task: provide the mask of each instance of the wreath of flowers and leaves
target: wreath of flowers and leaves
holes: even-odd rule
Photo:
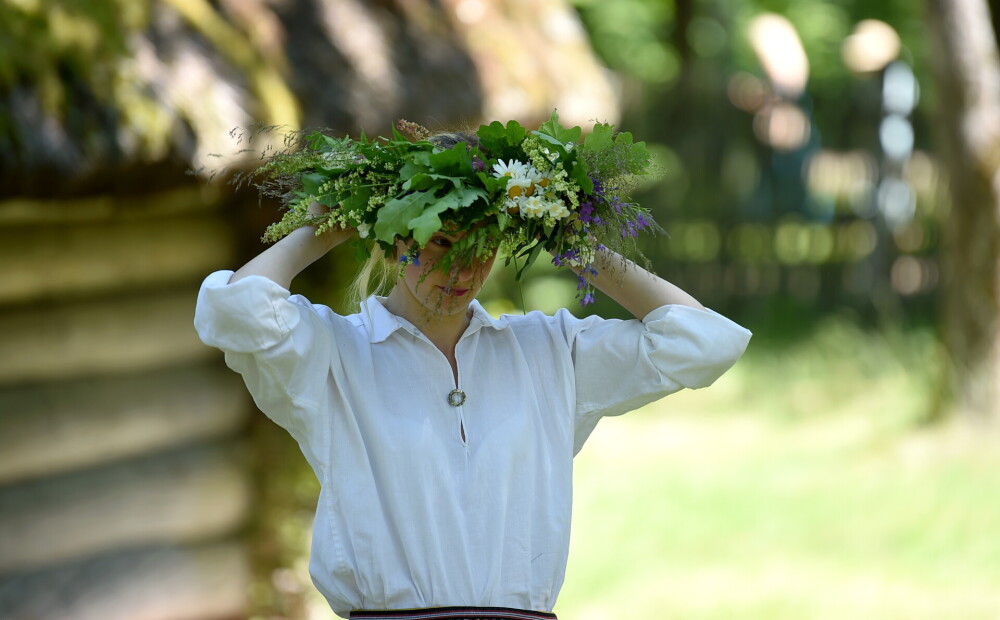
[[[517,266],[517,280],[544,250],[552,253],[554,265],[574,267],[579,276],[578,297],[584,306],[594,300],[590,278],[598,273],[594,265],[597,252],[605,247],[646,261],[634,242],[643,229],[658,229],[649,211],[629,199],[639,179],[655,169],[644,143],[606,123],[596,123],[584,138],[581,127],[563,128],[556,112],[536,130],[530,132],[515,121],[482,125],[475,134],[479,144],[460,142],[449,148],[437,145],[431,132],[415,123],[399,121],[390,138],[334,137],[319,130],[306,134],[300,144],[271,156],[249,175],[263,195],[279,198],[287,210],[264,234],[264,241],[273,242],[304,225],[316,225],[318,234],[333,229],[358,229],[355,247],[359,260],[368,257],[373,242],[390,251],[398,238],[410,241],[410,251],[399,259],[402,264],[419,261],[419,250],[439,229],[468,232],[435,267],[449,269],[455,261],[466,261],[498,250]],[[309,208],[314,201],[328,208],[322,215]]]

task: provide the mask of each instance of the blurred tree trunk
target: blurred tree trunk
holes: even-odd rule
[[[945,287],[943,314],[943,336],[949,356],[946,397],[938,413],[958,412],[1000,424],[1000,283],[1000,60],[986,0],[928,0],[929,25],[938,49],[931,57],[935,59],[940,136],[950,179],[952,207],[944,222],[945,242],[942,262]]]

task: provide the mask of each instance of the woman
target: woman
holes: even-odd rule
[[[202,340],[225,351],[227,364],[242,375],[259,408],[294,436],[321,482],[310,566],[313,581],[339,616],[352,618],[549,619],[563,580],[569,545],[573,458],[602,416],[621,414],[680,389],[709,385],[738,359],[748,343],[750,332],[708,309],[680,289],[633,264],[612,275],[601,267],[619,264],[620,257],[600,245],[591,265],[590,283],[634,314],[635,320],[577,319],[567,311],[492,318],[475,299],[493,264],[495,250],[437,270],[452,247],[461,244],[469,230],[438,231],[419,247],[397,238],[393,256],[409,258],[387,296],[365,299],[359,313],[344,317],[287,291],[297,273],[354,234],[351,230],[318,231],[306,225],[295,230],[234,273],[226,270],[209,275],[200,291],[195,322]]]

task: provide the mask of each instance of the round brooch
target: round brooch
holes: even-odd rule
[[[449,405],[457,407],[463,405],[466,399],[466,395],[463,391],[458,389],[453,389],[448,395],[447,399]]]

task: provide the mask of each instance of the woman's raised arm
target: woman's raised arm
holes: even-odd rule
[[[640,320],[653,310],[659,307],[670,304],[683,305],[699,309],[704,309],[703,305],[685,291],[610,250],[603,249],[598,251],[595,263],[598,275],[589,277],[590,282],[600,291],[613,299]]]
[[[237,270],[230,280],[230,284],[251,275],[264,276],[288,290],[293,278],[308,266],[354,234],[354,230],[331,230],[317,236],[315,226],[304,226],[295,230],[278,241]]]

